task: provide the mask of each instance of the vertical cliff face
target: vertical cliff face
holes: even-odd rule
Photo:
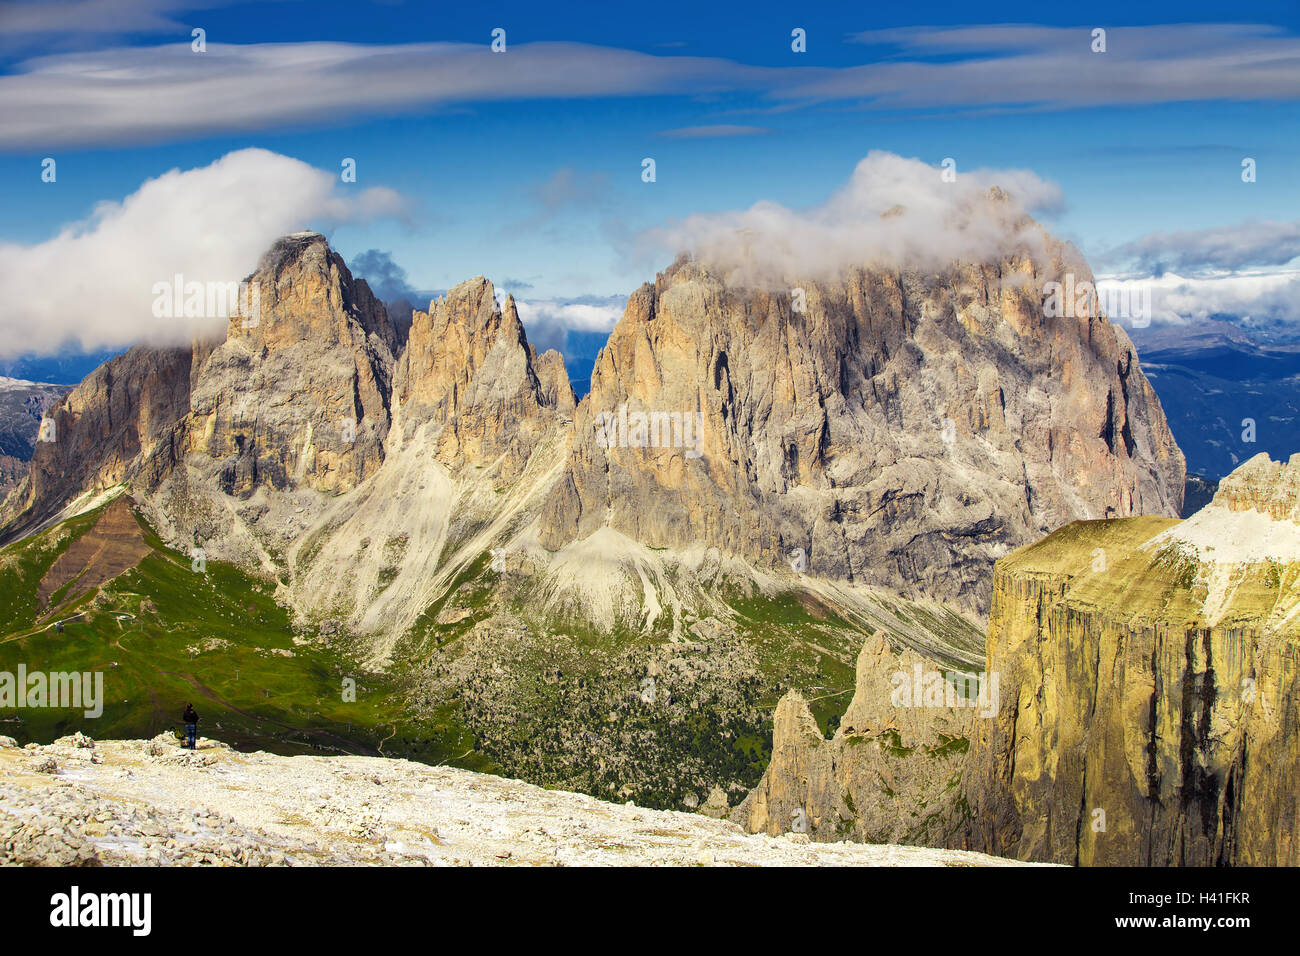
[[[732,816],[751,832],[807,832],[814,840],[919,843],[936,846],[952,841],[960,830],[960,783],[970,738],[979,714],[979,697],[973,694],[968,707],[957,694],[957,685],[932,663],[907,649],[897,655],[879,634],[867,639],[857,660],[854,696],[832,740],[824,738],[802,695],[792,691],[780,701],[774,717],[772,757],[760,783]]]
[[[535,357],[511,298],[498,305],[492,284],[479,276],[456,286],[424,312],[417,311],[393,379],[393,420],[384,465],[363,491],[336,502],[322,527],[304,535],[290,556],[296,601],[306,614],[329,613],[359,631],[377,635],[377,654],[386,654],[457,574],[501,542],[495,537],[516,526],[558,462],[574,396],[558,352]],[[529,481],[517,481],[532,467]]]
[[[1001,676],[1002,706],[995,720],[979,722],[966,779],[971,844],[1018,858],[1095,865],[1300,864],[1300,795],[1290,783],[1299,771],[1300,691],[1300,525],[1297,520],[1300,459],[1282,467],[1258,455],[1223,482],[1212,503],[1184,522],[1152,517],[1073,524],[997,563],[986,665]]]
[[[192,392],[191,450],[216,463],[219,486],[229,494],[246,495],[261,484],[277,488],[301,485],[332,493],[353,488],[379,468],[390,423],[389,397],[396,339],[384,309],[362,280],[353,279],[345,264],[318,233],[300,233],[280,239],[264,257],[249,283],[258,294],[258,315],[250,316],[246,307],[231,317],[225,341],[215,348],[202,367]]]
[[[1048,318],[1044,285],[1072,272],[1080,282],[1092,277],[1070,251],[1046,239],[1047,256],[1016,256],[931,274],[858,269],[837,282],[793,281],[779,292],[732,287],[706,265],[682,260],[632,296],[594,371],[590,393],[576,411],[574,446],[562,485],[543,520],[542,541],[553,548],[608,526],[653,546],[678,546],[701,541],[771,565],[802,548],[810,572],[955,601],[984,612],[989,604],[988,570],[997,557],[1075,518],[1178,513],[1184,464],[1127,336],[1085,303],[1071,317]],[[700,415],[697,448],[677,440],[608,440],[601,424],[626,407],[630,413]]]

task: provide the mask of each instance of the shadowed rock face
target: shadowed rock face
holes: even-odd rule
[[[554,408],[563,415],[572,415],[576,406],[576,400],[561,353],[553,349],[549,349],[533,359],[533,365],[539,382],[543,404]]]
[[[542,542],[553,549],[607,525],[653,546],[680,546],[699,540],[774,566],[802,548],[810,572],[949,600],[986,613],[990,595],[988,573],[996,557],[1078,517],[1179,512],[1185,465],[1126,334],[1093,312],[1070,318],[1045,318],[1043,284],[1072,271],[1079,280],[1092,277],[1070,251],[1049,240],[1045,266],[1027,255],[930,274],[859,270],[834,283],[801,282],[803,311],[796,311],[796,293],[730,287],[707,266],[682,260],[633,295],[596,366],[591,391],[575,412],[575,439],[566,473],[543,518]],[[698,459],[677,447],[603,447],[596,432],[601,413],[616,413],[624,404],[631,411],[701,413],[704,431]]]
[[[970,813],[970,845],[1022,859],[1094,865],[1295,865],[1300,862],[1300,798],[1293,783],[1300,771],[1295,700],[1300,696],[1300,631],[1295,620],[1300,601],[1300,458],[1283,467],[1258,455],[1224,480],[1212,503],[1184,522],[1153,517],[1073,524],[997,563],[986,667],[1001,674],[1002,706],[995,721],[981,721],[965,780]]]
[[[395,336],[385,310],[362,280],[354,280],[344,263],[319,234],[305,232],[279,240],[265,256],[249,282],[257,288],[261,306],[256,318],[242,313],[231,317],[225,341],[213,350],[194,386],[189,448],[219,464],[217,481],[225,492],[244,496],[263,483],[279,489],[299,484],[330,493],[351,489],[379,468],[390,423],[389,398]]]

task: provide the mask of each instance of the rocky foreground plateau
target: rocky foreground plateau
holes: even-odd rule
[[[179,749],[170,734],[148,741],[93,741],[79,733],[45,746],[15,747],[9,738],[0,738],[0,865],[481,865],[958,866],[1012,865],[1010,861],[975,853],[901,846],[810,842],[807,834],[750,835],[733,823],[699,814],[644,809],[469,771],[386,758],[283,756],[237,753],[221,742],[201,738],[196,752]]]

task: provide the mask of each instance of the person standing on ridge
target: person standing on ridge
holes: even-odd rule
[[[183,715],[183,721],[185,726],[186,740],[185,746],[192,750],[196,749],[197,724],[199,720],[199,716],[190,703],[187,701]]]

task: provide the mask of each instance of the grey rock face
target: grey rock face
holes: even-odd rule
[[[429,312],[416,312],[396,377],[394,393],[401,406],[401,418],[407,438],[419,426],[428,422],[437,430],[438,459],[452,467],[464,464],[484,464],[503,458],[501,476],[508,478],[521,472],[533,447],[544,436],[559,430],[553,411],[573,410],[573,394],[559,353],[548,353],[535,361],[511,296],[499,307],[492,284],[480,276],[451,288],[446,296],[430,304]]]
[[[362,280],[354,280],[340,256],[331,250],[323,236],[308,232],[281,239],[265,256],[250,281],[258,291],[261,306],[257,316],[233,315],[224,342],[213,350],[196,381],[192,398],[191,449],[219,463],[218,482],[225,492],[244,496],[263,483],[278,489],[302,484],[328,493],[351,489],[380,467],[390,419],[388,406],[395,336],[385,310]]]
[[[540,385],[543,404],[554,408],[562,414],[571,416],[576,406],[576,400],[561,353],[551,349],[534,358],[533,365]]]
[[[889,587],[909,596],[928,595],[987,612],[991,564],[1002,554],[1078,517],[1178,512],[1185,465],[1127,336],[1099,314],[1045,318],[1043,284],[1069,271],[1092,278],[1067,249],[1049,243],[1051,261],[1043,267],[1028,255],[931,274],[858,271],[833,284],[801,282],[789,293],[731,288],[706,266],[682,260],[635,293],[595,368],[591,392],[577,408],[571,459],[542,519],[542,542],[553,549],[607,525],[651,546],[678,546],[701,541],[775,567],[801,552],[810,573]],[[629,413],[701,415],[700,457],[674,439],[631,448],[600,434],[601,415],[619,415],[625,405]]]
[[[792,690],[779,702],[774,719],[772,759],[758,786],[736,810],[733,819],[752,832],[780,833],[802,832],[819,841],[901,842],[946,845],[957,838],[960,824],[959,787],[969,741],[978,719],[978,710],[949,690],[946,675],[931,662],[908,650],[896,655],[879,634],[867,639],[857,661],[854,696],[832,740],[825,740],[802,695]],[[933,693],[937,686],[944,688],[932,701],[910,690],[913,683]],[[968,702],[978,705],[977,694]]]

